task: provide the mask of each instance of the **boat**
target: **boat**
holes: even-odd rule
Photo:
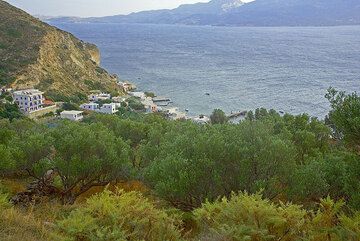
[[[186,112],[189,112],[189,109],[185,109]]]
[[[210,96],[210,93],[205,93],[205,95]]]

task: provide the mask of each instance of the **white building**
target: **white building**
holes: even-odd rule
[[[62,119],[66,119],[74,121],[79,121],[83,119],[83,112],[81,111],[64,111],[60,113],[60,116]]]
[[[144,92],[129,92],[128,94],[131,96],[139,98],[143,100],[147,99],[146,98],[146,96]]]
[[[81,109],[91,111],[98,111],[99,109],[99,104],[95,103],[84,103],[86,104],[82,104],[80,107]]]
[[[117,109],[117,104],[115,103],[111,103],[109,104],[104,104],[98,111],[99,113],[110,114],[114,114],[119,111]]]
[[[89,101],[94,101],[107,100],[111,99],[111,95],[107,93],[102,93],[98,94],[94,93],[95,94],[90,94],[88,97]]]
[[[147,113],[151,113],[158,112],[158,107],[153,101],[151,97],[146,97],[145,99],[140,102],[144,105],[144,106],[146,110]]]
[[[43,100],[44,102],[43,92],[40,91],[36,89],[28,89],[26,90],[14,91],[13,96],[14,102],[18,105],[20,110],[25,113],[28,113],[40,110],[43,108]]]
[[[164,108],[163,111],[168,118],[172,120],[186,119],[186,114],[180,111],[179,110],[177,107],[174,107],[170,108]]]
[[[12,92],[12,88],[0,88],[0,95],[2,95],[4,93],[8,92]]]
[[[123,82],[119,81],[118,84],[121,88],[122,87],[125,92],[127,92],[135,88],[134,87],[132,84],[125,82]]]

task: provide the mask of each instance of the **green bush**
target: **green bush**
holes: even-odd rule
[[[23,118],[24,116],[20,111],[17,105],[16,104],[4,103],[6,104],[0,103],[0,119],[8,119],[10,120]]]
[[[232,240],[236,241],[245,240],[249,240],[253,241],[260,240],[300,240],[306,227],[306,211],[302,210],[299,206],[288,204],[275,205],[268,200],[262,198],[261,194],[250,195],[246,193],[241,193],[238,195],[233,194],[230,199],[224,198],[213,203],[206,203],[200,208],[194,211],[195,216],[203,230],[203,236],[206,233],[221,240]]]
[[[129,107],[134,110],[140,111],[145,110],[145,108],[143,104],[141,102],[139,98],[134,97],[130,97],[127,101],[128,101]]]
[[[228,119],[226,115],[223,111],[219,109],[215,109],[211,115],[210,117],[212,125],[213,124],[224,124],[228,122]]]
[[[239,194],[233,194],[230,199],[224,198],[213,203],[207,202],[200,208],[193,212],[195,217],[202,231],[198,236],[204,240],[219,240],[240,241],[245,240],[254,241],[277,240],[296,241],[301,240],[320,241],[343,240],[354,241],[359,240],[360,235],[359,216],[359,212],[349,217],[343,213],[344,202],[336,202],[329,198],[323,199],[320,202],[319,209],[314,213],[306,210],[297,205],[280,203],[276,204],[267,199],[263,199],[260,194],[250,195],[246,193]]]
[[[155,207],[154,204],[137,192],[125,192],[120,190],[115,193],[105,190],[104,192],[96,195],[87,200],[86,204],[71,213],[70,216],[58,223],[58,227],[60,232],[65,235],[71,240],[82,240],[86,241],[105,240],[112,241],[125,240],[130,241],[147,240],[151,241],[168,240],[170,241],[181,240],[181,235],[178,226],[180,224],[176,217],[170,216],[165,212]]]

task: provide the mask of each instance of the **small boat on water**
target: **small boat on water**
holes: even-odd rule
[[[210,93],[205,93],[205,95],[210,96]]]
[[[185,109],[186,112],[189,112],[189,109]]]

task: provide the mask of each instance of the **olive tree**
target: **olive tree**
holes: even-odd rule
[[[52,131],[52,135],[54,142],[55,155],[53,159],[53,163],[54,169],[60,177],[62,186],[61,189],[62,200],[66,203],[73,203],[78,196],[95,186],[103,186],[111,182],[127,178],[130,174],[129,163],[129,154],[130,150],[129,145],[120,138],[116,138],[111,131],[100,124],[94,124],[88,125],[66,122]]]

